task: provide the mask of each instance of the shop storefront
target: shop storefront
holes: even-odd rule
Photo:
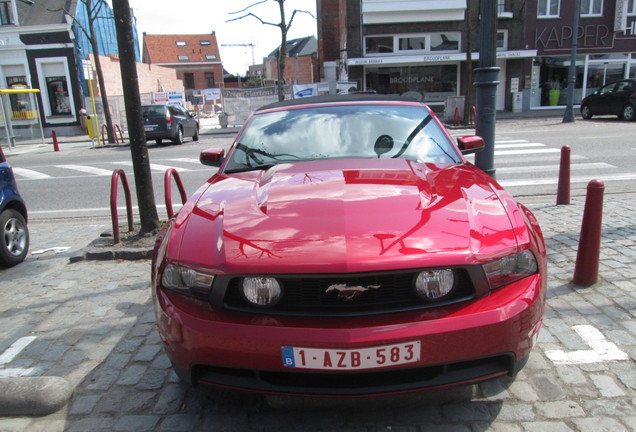
[[[607,83],[626,78],[636,78],[636,54],[628,53],[612,53],[608,54],[598,54],[578,55],[576,59],[576,79],[574,89],[574,104],[579,104],[582,99]],[[547,108],[565,105],[567,92],[569,69],[571,61],[571,56],[542,56],[534,58],[532,66],[532,74],[530,107],[536,109]]]

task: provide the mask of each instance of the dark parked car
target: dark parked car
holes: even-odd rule
[[[157,144],[161,144],[164,139],[170,139],[176,144],[182,144],[185,137],[192,137],[193,141],[198,141],[199,125],[194,115],[179,105],[144,105],[142,108],[142,113],[146,138],[155,140]]]
[[[23,261],[26,257],[29,245],[29,233],[27,225],[27,211],[25,203],[18,191],[13,172],[6,159],[0,146],[0,226],[1,230],[0,253],[0,266],[7,267],[13,266]]]
[[[581,105],[581,114],[584,119],[589,119],[594,115],[616,115],[620,118],[631,121],[636,119],[636,79],[626,79],[607,84],[582,100]]]
[[[470,135],[454,141],[428,106],[416,101],[378,95],[352,95],[281,102],[258,109],[249,119],[226,156],[222,148],[201,152],[201,162],[220,168],[162,228],[156,243],[152,266],[153,296],[159,333],[176,372],[187,383],[270,393],[334,396],[358,396],[397,393],[472,383],[515,373],[525,365],[541,325],[547,291],[546,250],[537,219],[484,172],[467,162],[463,155],[483,149],[484,139]]]

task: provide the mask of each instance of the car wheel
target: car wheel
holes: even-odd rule
[[[27,255],[29,244],[29,234],[25,218],[17,211],[12,209],[8,209],[0,214],[0,226],[2,229],[2,240],[0,243],[0,265],[7,267],[13,266],[23,261]]]
[[[192,136],[193,140],[194,141],[198,141],[199,139],[199,131],[197,126],[195,129],[194,135]]]
[[[177,134],[173,141],[175,143],[173,144],[181,145],[183,142],[184,137],[183,136],[183,131],[181,127],[179,127],[177,131]]]
[[[158,145],[162,144],[162,139],[155,139],[156,144]]]
[[[631,121],[635,120],[636,117],[635,112],[634,106],[628,103],[624,106],[622,111],[621,116],[624,120]]]
[[[592,117],[592,115],[590,109],[588,105],[583,105],[581,108],[581,114],[583,119],[591,119]]]

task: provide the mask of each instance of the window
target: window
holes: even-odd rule
[[[212,54],[206,54],[206,56],[205,56],[207,60],[216,60],[216,55]]]
[[[537,18],[555,18],[559,17],[560,4],[560,0],[538,0],[538,9]]]
[[[7,0],[0,0],[0,25],[14,25],[12,9],[12,5],[11,1]]]
[[[189,61],[189,56],[187,55],[178,55],[178,60],[181,61]]]
[[[498,30],[497,33],[497,50],[500,51],[506,51],[508,48],[508,30]]]
[[[393,36],[372,36],[366,38],[366,53],[391,53],[394,51],[393,46]]]
[[[212,43],[208,40],[201,40],[200,43],[201,46],[210,46],[211,44]]]
[[[628,5],[628,15],[636,15],[636,1],[634,0],[629,0]]]
[[[213,88],[215,87],[214,72],[205,72],[205,76],[206,88]]]
[[[187,89],[193,89],[195,88],[194,81],[194,74],[192,73],[184,73],[183,76],[184,87]]]
[[[581,16],[602,16],[603,4],[603,0],[581,0]]]
[[[176,41],[176,45],[179,46],[185,46],[187,45],[186,41]]]
[[[50,107],[52,115],[68,115],[72,114],[69,101],[69,96],[66,77],[62,76],[54,76],[52,77],[46,77],[47,90]]]
[[[459,33],[440,33],[431,35],[431,51],[458,51],[459,47]]]
[[[427,47],[427,37],[399,37],[399,50],[403,51],[406,50],[425,50]]]

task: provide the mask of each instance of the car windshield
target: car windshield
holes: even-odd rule
[[[317,106],[256,114],[242,133],[225,167],[226,173],[268,168],[278,163],[326,159],[363,158],[403,158],[421,162],[444,163],[459,163],[461,160],[452,142],[429,112],[423,106],[378,104],[374,105],[349,105]]]

